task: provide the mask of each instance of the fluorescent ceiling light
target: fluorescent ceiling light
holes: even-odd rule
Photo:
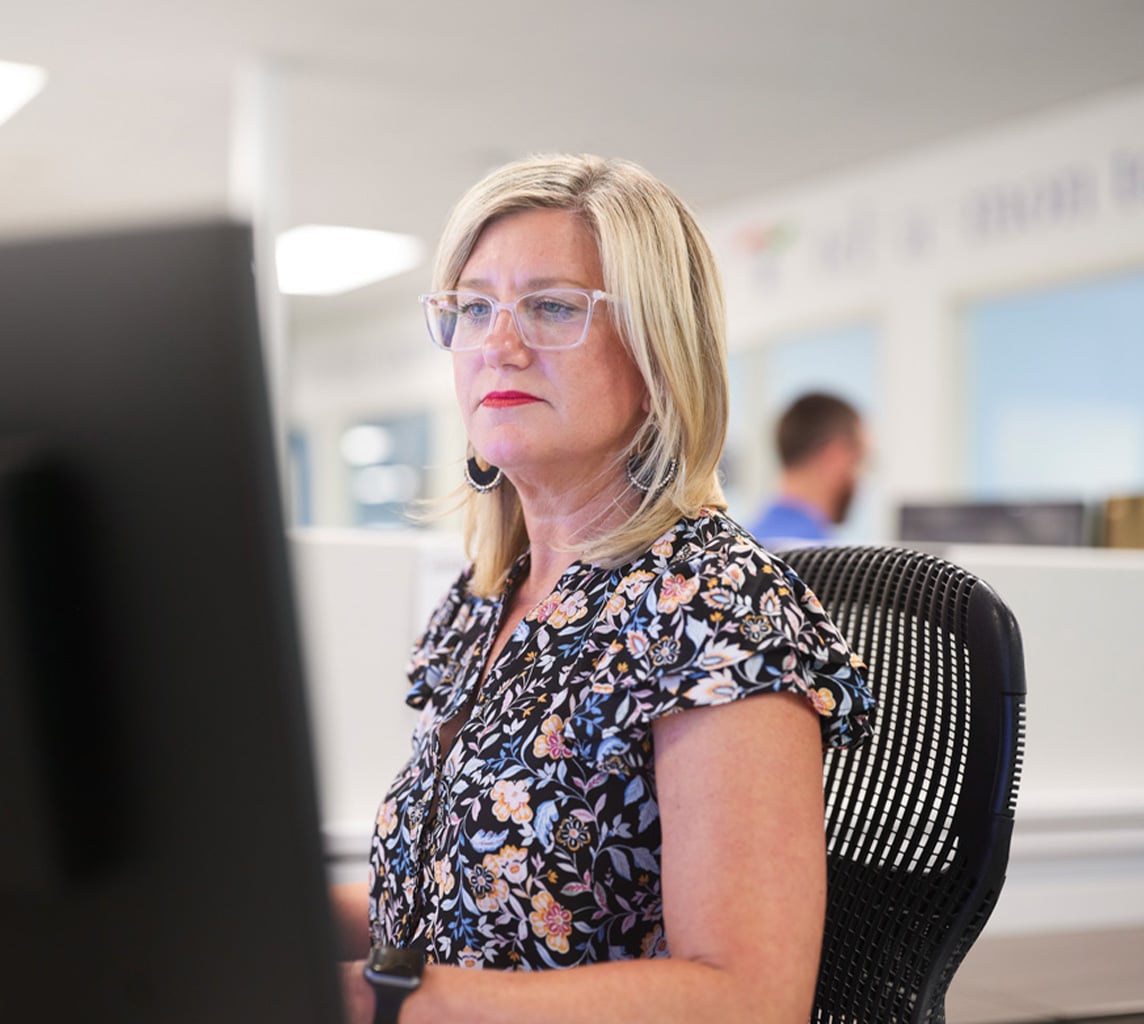
[[[41,91],[47,76],[44,69],[37,66],[0,61],[0,126]]]
[[[382,231],[319,225],[302,225],[284,232],[276,240],[276,259],[279,290],[285,294],[306,295],[331,295],[346,292],[407,271],[422,262],[425,254],[424,244],[413,236]]]

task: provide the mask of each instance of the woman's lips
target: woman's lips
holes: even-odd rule
[[[536,396],[526,393],[515,391],[497,391],[488,393],[482,400],[482,405],[493,408],[501,408],[540,401]]]

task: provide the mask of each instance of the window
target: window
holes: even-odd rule
[[[340,446],[342,457],[349,469],[350,502],[353,524],[366,527],[396,527],[413,525],[406,516],[407,504],[425,496],[424,467],[428,461],[430,417],[426,412],[394,418],[355,423],[342,434]]]
[[[965,314],[966,354],[967,484],[973,498],[1078,498],[1094,502],[1112,494],[1144,491],[1144,271],[1059,287],[1024,292],[974,303]]]

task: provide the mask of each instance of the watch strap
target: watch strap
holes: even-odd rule
[[[364,977],[374,990],[375,1000],[374,1024],[396,1024],[402,1004],[420,985],[425,962],[424,950],[396,947],[385,944],[374,944],[363,970]]]
[[[375,1005],[373,1024],[397,1024],[401,1006],[407,997],[413,992],[416,988],[401,988],[384,984],[374,984]]]

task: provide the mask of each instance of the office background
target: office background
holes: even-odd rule
[[[310,3],[99,3],[0,3],[0,59],[44,66],[49,76],[44,91],[0,129],[0,238],[228,213],[254,219],[260,242],[263,307],[312,684],[328,846],[335,871],[356,871],[374,800],[404,751],[401,670],[405,647],[461,556],[448,518],[428,528],[409,525],[409,500],[446,494],[459,483],[463,438],[453,409],[448,357],[429,347],[415,297],[427,285],[427,264],[340,296],[282,296],[272,284],[277,233],[308,222],[408,232],[431,248],[451,201],[484,170],[536,150],[583,150],[638,159],[691,200],[714,242],[728,287],[733,415],[724,470],[733,513],[745,519],[776,477],[766,431],[783,401],[809,386],[839,390],[865,410],[875,441],[875,459],[842,539],[892,541],[903,502],[1066,500],[1094,510],[1110,496],[1144,494],[1144,4],[1042,0],[962,4],[715,2],[693,9],[591,0],[564,11],[522,5]],[[1029,662],[1029,756],[1008,887],[988,932],[1013,957],[1025,950],[1076,984],[1052,993],[1041,976],[990,977],[959,1005],[962,1024],[1144,1009],[1144,992],[1121,966],[1144,957],[1144,761],[1133,727],[1144,711],[1132,641],[1144,596],[1144,552],[960,547],[949,553],[994,583],[1022,619]],[[1071,942],[1046,953],[1038,941],[1060,934]]]

